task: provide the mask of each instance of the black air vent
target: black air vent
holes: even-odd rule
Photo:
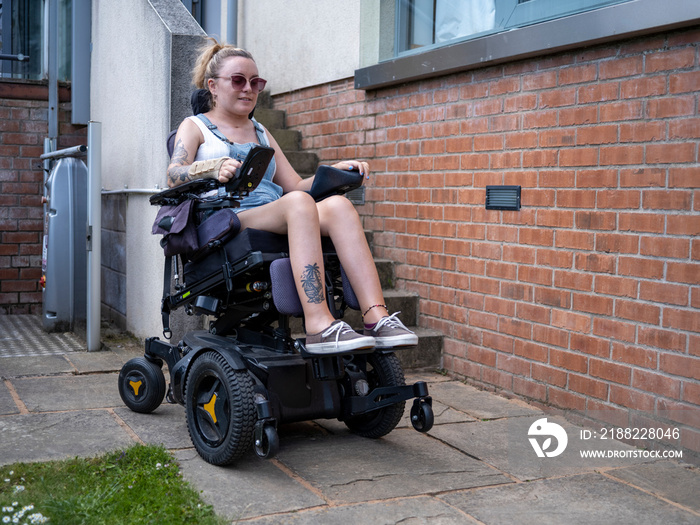
[[[493,210],[511,210],[516,211],[521,209],[521,186],[486,186],[486,209]]]

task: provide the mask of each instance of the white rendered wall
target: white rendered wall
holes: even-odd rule
[[[180,0],[121,0],[117,2],[92,0],[91,119],[102,123],[102,187],[109,190],[165,187],[168,158],[165,139],[172,126],[171,90],[173,85],[171,61],[173,34],[183,28],[173,28],[172,20],[183,19],[186,26],[190,23],[197,27]],[[127,329],[139,337],[159,335],[162,331],[160,309],[164,257],[157,238],[150,233],[157,209],[148,202],[149,195],[128,194],[126,221],[126,301]],[[185,82],[185,90],[189,91],[189,82]]]
[[[239,0],[238,46],[249,50],[255,58],[261,76],[269,81],[267,89],[275,94],[352,77],[356,68],[360,67],[360,26],[361,0]]]

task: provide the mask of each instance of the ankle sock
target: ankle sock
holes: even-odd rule
[[[364,327],[366,330],[370,330],[374,329],[377,323],[370,324],[366,324],[365,322]]]

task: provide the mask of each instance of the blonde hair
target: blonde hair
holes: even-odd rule
[[[243,57],[254,61],[252,54],[242,48],[238,48],[232,45],[220,43],[215,39],[211,37],[207,37],[199,50],[200,52],[192,73],[193,84],[198,88],[208,90],[208,79],[217,77],[224,60],[230,57]]]

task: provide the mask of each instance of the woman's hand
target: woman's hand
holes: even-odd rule
[[[342,161],[331,166],[342,170],[354,170],[359,171],[359,173],[369,179],[370,169],[368,163],[364,161],[352,160],[347,161]]]
[[[226,183],[230,180],[235,177],[237,169],[241,167],[242,163],[235,159],[229,158],[224,162],[219,170],[218,177],[219,182]]]

